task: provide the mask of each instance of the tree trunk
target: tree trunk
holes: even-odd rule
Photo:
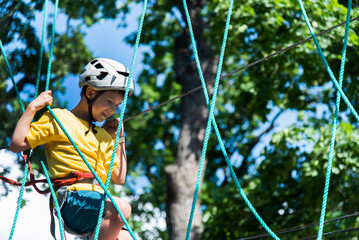
[[[180,105],[181,125],[180,135],[178,140],[176,164],[170,165],[166,167],[167,192],[166,207],[167,216],[166,218],[171,240],[184,240],[186,235],[196,182],[202,150],[207,120],[209,111],[206,104],[203,91],[198,91],[181,99]],[[175,69],[177,80],[182,86],[182,93],[201,85],[198,72],[195,63],[191,57],[190,45],[191,43],[188,28],[175,40]],[[187,1],[192,19],[192,23],[196,39],[204,76],[207,82],[214,79],[218,60],[218,57],[214,55],[209,45],[203,37],[203,29],[207,26],[200,15],[200,8],[197,1]],[[199,196],[196,203],[196,209],[193,220],[190,239],[199,239],[203,229],[202,224]],[[182,5],[177,5],[181,11],[183,15]]]

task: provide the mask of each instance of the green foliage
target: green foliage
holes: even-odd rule
[[[274,231],[302,224],[316,222],[319,218],[329,145],[330,133],[328,124],[335,99],[334,91],[313,42],[309,41],[264,62],[225,78],[221,80],[215,115],[229,156],[238,156],[242,159],[235,169],[245,191],[260,214]],[[143,231],[142,227],[156,215],[156,211],[165,212],[166,189],[164,167],[175,162],[180,122],[180,106],[177,100],[126,123],[129,178],[133,184],[128,184],[128,194],[135,196],[132,206],[134,217],[132,222],[136,232],[145,239],[169,239],[168,232],[156,226],[152,231]],[[234,1],[233,13],[223,69],[223,73],[229,73],[310,36],[300,12],[297,1],[293,0]],[[144,69],[137,80],[142,92],[128,103],[128,112],[132,115],[187,91],[191,86],[182,86],[174,71],[179,66],[175,66],[174,61],[176,55],[175,42],[181,40],[189,46],[191,40],[179,38],[187,33],[181,1],[150,1],[141,39],[142,44],[149,47],[143,58]],[[206,169],[201,196],[204,226],[203,239],[231,239],[263,233],[263,229],[249,211],[228,175],[226,164],[219,149],[216,137],[212,134],[208,148]],[[55,43],[52,82],[55,91],[61,91],[62,79],[68,74],[78,74],[91,55],[83,40],[84,34],[81,29],[105,18],[125,18],[129,12],[131,4],[142,2],[138,0],[127,1],[120,5],[118,1],[66,1],[60,1],[60,8],[67,17],[68,30],[55,36]],[[35,83],[40,42],[33,25],[36,13],[42,9],[43,1],[4,1],[0,3],[0,37],[8,50],[8,56],[13,69],[19,80],[20,90]],[[327,219],[356,211],[357,153],[357,133],[352,115],[346,116],[346,108],[342,103],[341,112],[347,123],[339,125]],[[188,1],[190,9],[200,9],[201,15],[191,23],[195,25],[200,21],[204,22],[203,36],[195,33],[200,52],[200,60],[206,58],[206,52],[212,51],[219,54],[229,1],[210,1]],[[0,132],[0,143],[6,146],[20,112],[13,90],[7,90],[5,81],[8,77],[3,58],[0,58],[0,115],[3,128]],[[305,6],[314,28],[317,33],[345,20],[346,2],[330,1],[306,1]],[[354,106],[358,106],[358,66],[356,61],[359,51],[358,21],[351,22],[344,84],[343,88]],[[344,31],[344,25],[317,38],[334,73],[338,76]],[[272,141],[258,160],[253,157],[265,138],[273,133],[275,114],[284,115],[288,109],[298,111],[297,124],[273,135]],[[350,219],[325,226],[326,231],[353,226],[358,223]],[[295,239],[316,233],[315,229],[290,234],[287,239]],[[139,192],[135,183],[143,177],[151,184]],[[358,1],[354,1],[352,16],[358,16]],[[136,33],[127,37],[127,42],[133,45]],[[224,179],[219,178],[220,171],[224,173]],[[46,64],[43,64],[42,73],[46,72]],[[200,82],[193,82],[193,86],[199,86]],[[28,101],[33,97],[30,91]],[[45,54],[44,63],[49,57]]]
[[[321,127],[326,126],[331,114],[329,110],[324,114],[317,113],[318,106],[334,107],[334,91],[313,42],[309,41],[278,56],[221,80],[217,104],[216,119],[230,156],[239,155],[243,160],[236,172],[255,207],[259,206],[259,212],[274,230],[318,220],[321,196],[323,185],[323,174],[321,161],[312,161],[318,168],[309,170],[304,166],[297,166],[298,155],[305,156],[327,155],[323,147],[312,152],[301,152],[301,148],[297,147],[288,148],[287,143],[275,144],[275,157],[268,153],[262,156],[263,160],[261,164],[253,157],[253,152],[272,128],[273,112],[284,116],[287,109],[306,112],[301,116],[315,115],[318,119],[305,130],[306,134],[297,135],[295,142],[311,141],[317,146],[315,131]],[[249,1],[235,1],[225,58],[224,73],[229,73],[243,66],[289,46],[310,36],[296,0],[277,0]],[[182,13],[181,1],[169,2],[157,2],[149,2],[150,13],[146,17],[143,34],[140,42],[150,47],[154,52],[145,54],[144,62],[147,66],[138,80],[142,90],[141,95],[136,98],[135,105],[130,104],[129,112],[149,107],[166,100],[173,94],[176,88],[174,70],[177,66],[170,65],[176,53],[175,42],[185,31],[185,19]],[[261,228],[243,202],[237,190],[228,176],[221,182],[217,173],[227,167],[217,144],[216,137],[212,134],[207,154],[208,162],[201,196],[205,228],[202,239],[231,239],[258,233]],[[164,193],[165,181],[162,173],[166,164],[162,159],[166,150],[170,159],[167,163],[172,163],[176,154],[176,133],[179,129],[178,102],[176,101],[128,123],[133,127],[129,129],[131,139],[140,139],[147,145],[143,149],[142,144],[130,145],[132,159],[140,159],[138,164],[150,180],[152,185],[159,180],[162,191],[154,190],[144,192],[138,200],[138,204],[142,204],[145,199],[152,199],[151,203],[164,211],[163,202],[157,200]],[[228,1],[188,1],[190,8],[194,5],[202,9],[202,20],[209,26],[204,30],[204,36],[199,36],[195,33],[198,46],[203,46],[203,42],[209,42],[210,49],[219,54],[228,6]],[[345,20],[346,7],[335,1],[306,1],[305,5],[314,28],[317,33]],[[358,41],[357,22],[351,22],[348,56],[344,87],[353,104],[357,106],[357,87],[353,85],[357,77],[358,67],[355,60],[359,49]],[[318,38],[327,59],[334,72],[338,74],[344,34],[344,25]],[[287,203],[285,219],[276,221],[285,201]],[[296,170],[300,175],[304,171],[308,178],[291,179],[291,173]],[[316,185],[317,191],[311,192],[311,188],[306,189],[307,180]],[[288,214],[289,208],[298,209],[301,215]],[[155,148],[156,144],[168,141],[168,136],[172,136],[163,148]],[[352,16],[357,16],[358,9],[353,7]],[[129,43],[134,43],[134,34],[128,38]],[[313,209],[312,214],[302,214],[309,209]],[[249,170],[258,167],[254,174],[250,174]],[[158,173],[154,179],[151,169]],[[297,121],[304,122],[306,118],[300,117]],[[190,86],[181,86],[185,92]],[[277,138],[282,139],[275,134],[273,141]],[[192,19],[195,27],[197,20]],[[341,110],[347,110],[342,106]]]

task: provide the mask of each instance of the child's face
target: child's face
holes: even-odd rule
[[[93,104],[92,110],[93,114],[94,120],[98,122],[101,122],[108,118],[114,114],[117,108],[122,102],[124,98],[123,93],[119,91],[111,91],[111,90],[103,93]]]

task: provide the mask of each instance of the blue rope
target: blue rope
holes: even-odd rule
[[[108,173],[106,180],[106,188],[109,187],[112,171],[114,159],[116,158],[116,153],[120,134],[122,126],[124,115],[126,108],[128,99],[128,95],[131,81],[132,81],[132,77],[136,58],[143,26],[143,24],[146,12],[148,0],[145,0],[139,24],[138,31],[135,44],[134,51],[131,62],[130,72],[126,86],[125,94],[121,110],[119,123],[115,138],[114,147],[111,159],[111,161]],[[97,240],[98,238],[103,212],[106,199],[106,194],[105,197],[102,201],[101,207],[99,215],[95,233],[94,240]],[[136,238],[130,226],[121,213],[121,217],[130,233],[135,240]]]
[[[219,142],[221,150],[224,156],[226,162],[229,168],[231,175],[234,180],[237,187],[242,197],[249,208],[255,216],[260,223],[266,230],[274,239],[279,239],[271,229],[267,225],[259,215],[247,197],[243,190],[235,173],[232,165],[230,161],[227,153],[221,136],[217,125],[214,116],[212,119],[212,124]],[[210,103],[206,85],[202,71],[199,58],[195,39],[191,22],[191,19],[189,14],[187,5],[185,0],[183,0],[184,10],[185,8],[186,17],[188,25],[191,38],[194,55],[202,86],[206,101],[208,107]]]
[[[192,203],[192,206],[188,225],[186,235],[186,240],[188,240],[190,236],[191,228],[198,194],[199,190],[202,172],[209,138],[211,131],[211,124],[213,120],[214,116],[213,114],[214,110],[220,77],[222,68],[224,55],[227,40],[229,25],[230,27],[230,22],[232,11],[233,4],[233,0],[230,0],[229,6],[224,33],[221,51],[218,66],[215,83],[214,85],[213,94],[212,100],[210,105],[209,116],[207,124],[205,136],[199,168],[194,195]],[[183,3],[185,10],[188,12],[187,4],[184,0]]]
[[[327,202],[328,195],[331,175],[333,158],[334,158],[334,151],[336,131],[339,111],[340,105],[341,95],[339,91],[337,93],[335,113],[334,116],[332,130],[330,145],[330,150],[329,154],[328,165],[326,173],[326,177],[324,190],[323,197],[321,213],[320,219],[317,239],[321,240],[322,238],[325,218]],[[346,25],[344,39],[343,49],[342,53],[340,70],[339,81],[339,88],[338,90],[342,88],[346,55],[349,28],[350,16],[352,1],[350,0],[348,2],[348,6],[346,20]],[[308,27],[312,35],[320,54],[321,58],[325,60],[324,54],[323,54],[318,42],[312,29],[301,0],[299,2],[302,12]],[[328,69],[330,69],[326,61],[323,61]]]

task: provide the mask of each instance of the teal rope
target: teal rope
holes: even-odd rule
[[[306,23],[312,37],[316,45],[319,54],[331,79],[339,93],[351,112],[354,116],[359,123],[359,116],[347,97],[340,87],[340,86],[334,75],[325,58],[321,48],[313,30],[306,13],[301,0],[298,0],[301,9]]]
[[[98,182],[99,184],[103,189],[105,193],[110,199],[112,203],[118,212],[125,223],[126,226],[129,226],[126,220],[120,210],[117,204],[106,187],[102,182],[102,181],[98,176],[94,170],[85,158],[81,151],[79,149],[76,144],[71,137],[59,120],[55,114],[49,106],[46,107],[59,125],[62,130],[76,150],[88,168],[94,176],[94,177]],[[128,229],[132,237],[134,235],[131,229]]]
[[[11,68],[6,55],[3,45],[0,39],[0,49],[5,61],[7,68],[7,70],[9,74],[15,90],[16,94],[18,97],[18,101],[20,105],[22,112],[26,111],[25,110],[24,106],[20,97],[20,93],[17,87],[13,74],[11,70]]]
[[[46,80],[45,92],[46,91],[49,89],[49,81],[51,72],[51,68],[53,52],[54,41],[56,28],[57,15],[58,9],[59,0],[56,0],[55,5],[53,21],[52,30],[51,40],[49,56],[48,65]]]
[[[23,196],[24,188],[25,188],[26,178],[29,170],[28,169],[28,161],[27,161],[24,168],[24,175],[23,175],[21,187],[19,197],[18,197],[16,210],[13,222],[10,234],[9,236],[9,240],[10,240],[14,237],[13,236],[15,229],[18,217],[21,204]]]
[[[213,115],[216,99],[218,88],[221,73],[223,62],[224,54],[227,40],[229,25],[230,27],[230,22],[232,11],[233,4],[233,0],[230,0],[229,6],[224,33],[222,45],[215,82],[213,91],[213,95],[211,103],[209,112],[209,116],[206,129],[205,137],[203,145],[202,154],[200,162],[199,169],[197,177],[196,186],[193,199],[189,222],[188,224],[186,236],[186,240],[188,240],[190,236],[191,229],[195,207],[197,199],[203,168],[209,137],[211,130],[211,124],[213,120],[214,115]],[[183,5],[186,7],[186,4]]]
[[[332,168],[332,164],[334,156],[334,151],[336,131],[339,110],[341,97],[339,92],[337,92],[336,105],[334,117],[333,122],[332,131],[328,164],[326,175],[325,185],[324,189],[322,206],[320,219],[317,240],[321,240],[322,238],[325,218],[327,202],[328,195]],[[349,28],[350,16],[352,0],[348,0],[348,6],[346,20],[346,24],[344,40],[341,62],[339,81],[339,86],[341,90],[342,84],[343,80],[345,63],[347,47],[348,36]],[[314,40],[315,40],[322,59],[325,59],[323,54],[316,39],[305,11],[303,5],[300,0],[299,0],[300,6],[309,29],[312,35]],[[329,68],[326,63],[327,70]]]
[[[46,169],[46,167],[42,159],[41,158],[40,162],[45,174],[46,178],[47,181],[52,195],[55,206],[56,212],[58,217],[60,233],[61,237],[61,240],[64,240],[64,229],[61,214],[60,210],[60,206],[59,206],[56,194],[51,183],[51,180],[48,173]],[[51,211],[50,214],[53,214]],[[40,154],[39,155],[40,157]]]
[[[325,216],[326,210],[327,200],[329,189],[330,180],[334,150],[335,138],[337,121],[340,104],[340,96],[342,96],[344,100],[347,104],[351,111],[358,120],[357,114],[342,91],[341,87],[343,79],[346,54],[347,42],[348,36],[350,15],[351,5],[351,0],[349,0],[348,4],[348,8],[346,20],[346,27],[345,31],[343,51],[342,55],[340,73],[340,83],[338,84],[328,64],[320,47],[318,40],[317,40],[311,25],[308,18],[302,2],[298,0],[300,7],[309,30],[315,42],[317,48],[319,52],[321,58],[328,72],[338,91],[337,94],[335,114],[333,122],[332,133],[331,137],[330,150],[326,175],[325,187],[324,189],[322,207],[317,239],[321,240],[322,238]]]
[[[255,216],[260,223],[266,230],[274,239],[279,239],[271,229],[270,229],[259,215],[247,197],[243,190],[235,173],[232,165],[230,161],[227,153],[221,136],[217,125],[214,116],[212,119],[212,123],[223,154],[227,164],[230,170],[232,178],[233,178],[238,189],[242,197],[249,208]],[[206,85],[202,71],[199,58],[195,39],[192,27],[190,15],[189,14],[187,5],[185,0],[183,0],[183,3],[186,15],[187,22],[191,38],[194,55],[202,86],[206,101],[208,107],[210,103]]]
[[[13,238],[14,233],[19,213],[21,206],[21,202],[22,202],[25,185],[28,172],[28,160],[25,164],[24,169],[24,174],[22,178],[22,182],[18,199],[17,200],[17,205],[15,215],[13,221],[12,227],[10,232],[9,239],[10,240]],[[5,61],[7,68],[9,74],[13,84],[22,112],[26,111],[25,110],[24,106],[21,99],[20,94],[18,89],[9,63],[3,46],[1,40],[0,41],[0,49]]]
[[[121,110],[119,123],[115,138],[114,147],[111,159],[111,161],[108,173],[106,180],[106,188],[109,187],[112,171],[114,159],[116,158],[116,153],[120,134],[122,126],[124,115],[126,108],[128,99],[128,95],[133,73],[136,58],[143,26],[143,24],[146,12],[148,0],[145,0],[139,24],[139,26],[135,44],[134,51],[131,62],[130,72],[126,86],[125,94]],[[98,240],[99,231],[105,204],[106,196],[102,201],[101,207],[96,228],[94,240]],[[124,218],[122,214],[120,215],[126,226],[130,231],[131,236],[135,239],[136,238],[127,222]]]
[[[29,155],[26,164],[25,162],[24,170],[24,174],[23,174],[19,197],[18,197],[16,210],[12,226],[9,237],[9,240],[12,240],[15,230],[19,213],[21,207],[21,203],[23,198],[24,188],[25,188],[26,180],[29,170],[29,160],[30,156]],[[0,39],[0,45],[1,51],[6,63],[8,71],[17,95],[18,100],[20,104],[23,113],[24,111],[25,113],[25,109],[22,102],[21,97],[12,73],[10,65],[7,59],[6,54],[3,48],[3,46]],[[53,196],[58,216],[62,216],[60,214],[59,207],[55,193],[51,184],[51,181],[47,173],[46,168],[42,160],[41,162],[42,166],[44,170],[47,181],[49,184],[50,189]],[[62,224],[62,220],[60,218],[59,220],[61,235],[61,239],[63,240],[64,236]],[[35,92],[35,98],[37,95],[37,89]],[[47,0],[45,3],[45,7],[47,8],[46,3],[47,5]],[[37,81],[37,85],[38,87],[38,83]]]
[[[51,35],[51,39],[50,50],[49,56],[47,73],[45,90],[46,92],[49,88],[49,82],[51,71],[51,66],[53,53],[54,41],[56,30],[56,25],[58,8],[59,0],[56,0],[55,4],[52,29]],[[52,186],[48,173],[44,164],[41,160],[41,164],[45,174],[53,199],[59,222],[59,226],[61,238],[63,240],[65,239],[64,230],[60,209],[55,192]],[[40,79],[41,71],[42,57],[44,46],[44,39],[46,24],[47,6],[48,0],[46,0],[44,4],[44,13],[42,31],[42,35],[40,55],[39,65],[38,68],[37,83],[36,92],[38,87]]]
[[[42,29],[41,42],[41,46],[39,60],[37,75],[37,78],[35,90],[35,96],[39,95],[38,94],[39,85],[40,81],[41,73],[42,62],[44,49],[44,45],[45,33],[47,18],[47,12],[48,0],[45,0],[44,5],[43,22]]]

